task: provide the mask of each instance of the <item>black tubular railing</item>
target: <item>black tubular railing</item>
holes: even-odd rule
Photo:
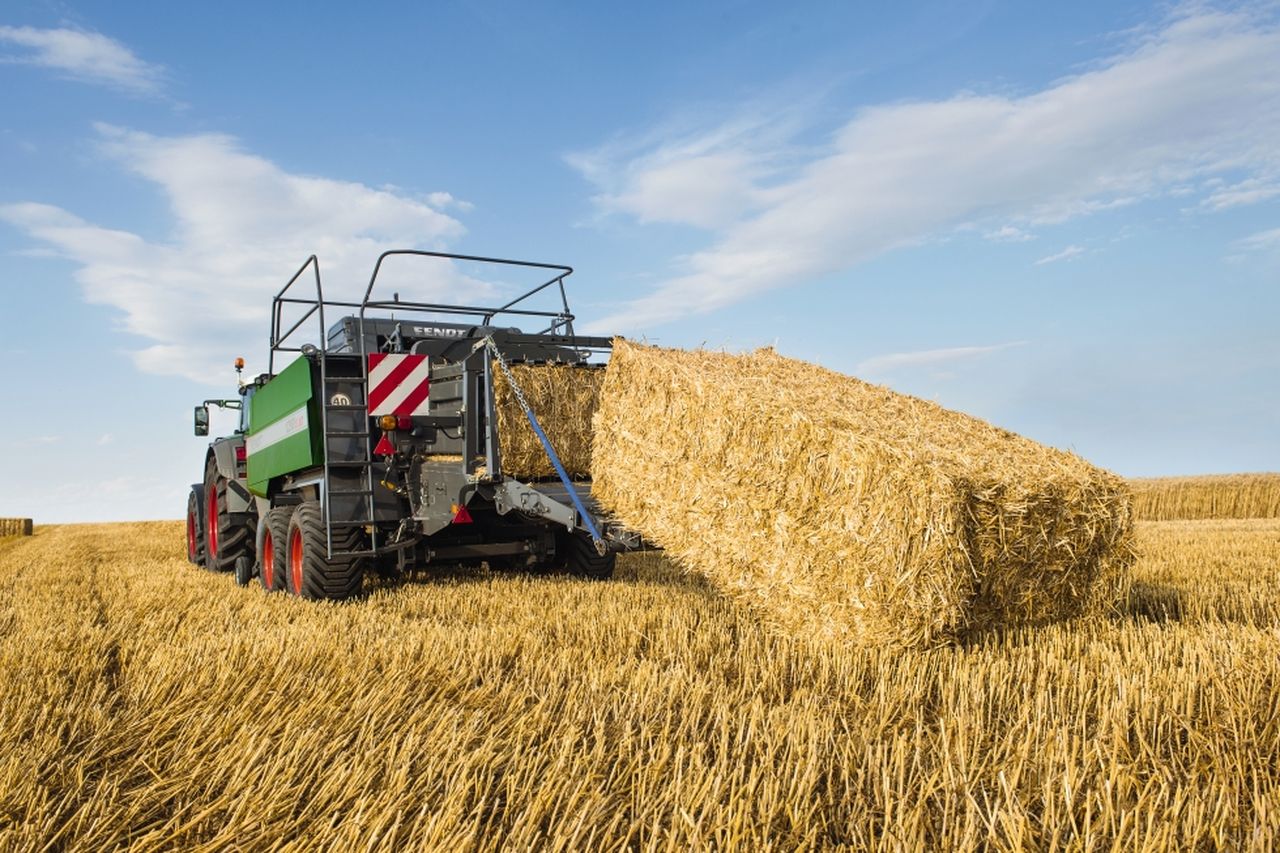
[[[355,309],[358,313],[358,354],[360,358],[366,402],[368,398],[368,363],[365,330],[366,313],[369,309],[428,314],[437,314],[476,318],[481,326],[490,325],[498,316],[545,319],[550,324],[537,332],[515,337],[559,336],[572,347],[582,352],[608,350],[612,344],[606,338],[578,338],[573,329],[574,315],[570,312],[564,281],[574,270],[567,266],[499,258],[407,249],[385,251],[378,257],[361,302],[324,299],[318,256],[311,255],[273,298],[268,376],[275,376],[275,358],[278,353],[307,353],[307,345],[287,345],[288,341],[313,317],[317,317],[319,332],[316,354],[320,369],[321,392],[327,389],[328,326],[325,320],[325,307]],[[554,271],[552,277],[502,305],[495,307],[393,300],[372,300],[371,296],[385,261],[398,255]],[[560,310],[540,310],[517,306],[552,287],[558,288]],[[324,516],[328,552],[332,558],[332,524],[328,491],[331,475],[327,451],[324,460]],[[315,288],[315,298],[289,295],[292,287],[305,278],[309,269]],[[306,308],[285,330],[285,308],[294,305]],[[323,434],[328,435],[328,410],[322,399],[320,407]],[[375,524],[371,552],[378,551],[377,528]],[[368,499],[370,520],[374,518],[373,500]],[[484,357],[483,370],[488,371],[490,362]],[[372,489],[372,474],[370,469],[367,486]],[[494,457],[490,463],[496,468],[498,460]],[[496,420],[490,411],[489,420]]]
[[[574,315],[570,312],[564,280],[574,272],[569,266],[491,257],[406,249],[385,251],[378,257],[362,300],[358,302],[324,299],[319,262],[315,255],[310,256],[273,299],[270,354],[268,372],[274,374],[274,357],[276,353],[303,351],[301,346],[287,346],[286,342],[312,317],[318,314],[320,349],[324,349],[328,330],[324,318],[324,308],[349,308],[358,311],[361,339],[364,333],[363,322],[367,309],[400,311],[472,317],[479,319],[478,325],[488,325],[501,315],[524,318],[542,318],[549,321],[549,325],[533,334],[563,334],[567,337],[575,337],[573,327]],[[371,296],[387,258],[407,256],[555,271],[555,275],[499,307],[392,300],[372,300]],[[561,310],[539,310],[517,306],[553,286],[558,289]],[[310,268],[317,292],[314,299],[286,295]],[[306,306],[307,310],[283,332],[285,307],[290,305]]]

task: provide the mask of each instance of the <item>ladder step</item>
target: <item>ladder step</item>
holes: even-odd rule
[[[370,431],[329,430],[323,434],[327,437],[370,437]]]
[[[360,490],[337,490],[331,489],[327,492],[329,496],[369,496],[373,494],[373,491],[368,489]]]
[[[336,551],[332,552],[332,557],[352,557],[377,556],[378,552],[374,550],[364,550],[360,551],[352,551],[348,552]]]
[[[340,527],[361,527],[379,523],[379,521],[367,519],[352,520],[332,521],[330,526],[335,528]]]
[[[367,468],[371,466],[372,460],[331,460],[328,464],[330,468]]]
[[[325,404],[324,408],[329,411],[345,411],[362,412],[367,410],[365,405],[361,404]]]

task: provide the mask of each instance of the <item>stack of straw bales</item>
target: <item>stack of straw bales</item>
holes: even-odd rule
[[[1037,624],[1102,610],[1121,594],[1132,557],[1130,496],[1124,481],[1070,454],[1048,448],[965,415],[765,350],[739,355],[659,349],[617,340],[601,391],[594,438],[594,495],[624,522],[789,633],[857,642],[925,647],[963,638],[992,627]]]
[[[5,536],[30,536],[33,532],[33,521],[29,518],[0,518],[0,537]]]
[[[592,445],[592,427],[604,371],[600,369],[559,364],[537,365],[513,364],[512,373],[570,476],[577,478],[590,477]],[[495,365],[493,370],[495,401],[503,471],[508,475],[523,479],[540,479],[557,477],[554,467],[516,400],[504,373]]]

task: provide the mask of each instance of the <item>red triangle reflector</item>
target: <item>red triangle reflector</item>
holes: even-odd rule
[[[452,523],[457,524],[473,523],[473,519],[468,510],[465,506],[454,505],[455,509],[455,514]]]
[[[375,455],[384,456],[392,456],[396,451],[387,434],[383,433],[382,437],[376,446],[374,452]]]

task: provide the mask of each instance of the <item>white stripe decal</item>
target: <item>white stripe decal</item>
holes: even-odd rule
[[[304,405],[280,419],[246,437],[245,446],[247,455],[251,455],[308,429],[309,424],[306,403]]]
[[[384,400],[380,402],[376,410],[369,413],[373,415],[388,413],[394,413],[403,401],[424,382],[429,379],[430,371],[430,366],[427,359],[423,359],[421,363],[410,372]],[[371,383],[371,387],[376,387]]]
[[[383,357],[369,372],[369,378],[368,387],[375,390],[382,382],[400,363],[400,359],[392,357]]]

